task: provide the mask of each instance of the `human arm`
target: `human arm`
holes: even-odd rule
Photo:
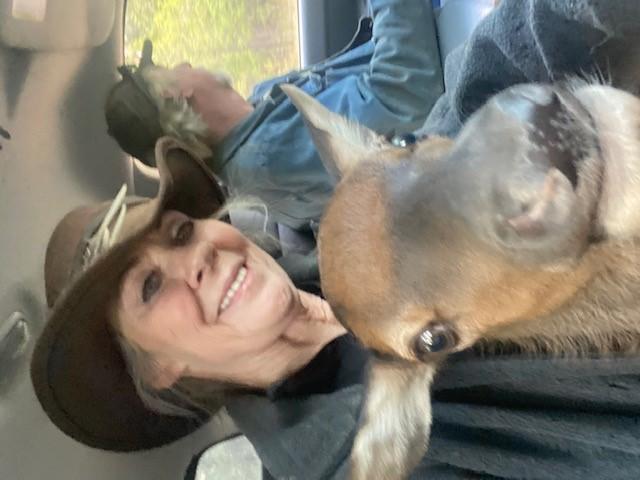
[[[437,99],[443,91],[442,71],[439,54],[434,16],[430,3],[425,0],[371,0],[370,4],[373,15],[373,33],[374,51],[369,70],[358,79],[358,92],[365,100],[372,95],[391,114],[397,117],[402,123],[413,125],[422,121],[426,116]]]

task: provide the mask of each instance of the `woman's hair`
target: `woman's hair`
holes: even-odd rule
[[[156,375],[159,367],[153,356],[125,338],[122,334],[116,332],[115,334],[127,366],[128,372],[132,379],[138,395],[147,408],[155,412],[166,415],[194,417],[212,415],[218,412],[224,405],[225,401],[230,395],[252,390],[248,388],[226,382],[189,377],[182,377],[170,387],[163,389],[157,389],[152,384],[152,380]]]
[[[141,70],[140,74],[146,85],[149,94],[158,109],[158,121],[165,135],[173,136],[186,143],[199,157],[204,158],[211,156],[211,151],[205,141],[208,130],[207,126],[199,114],[192,109],[185,97],[166,96],[166,92],[175,87],[175,80],[172,75],[164,74],[158,74],[161,68],[152,66]]]
[[[169,388],[159,390],[153,386],[153,380],[158,374],[159,366],[153,355],[128,340],[121,332],[119,321],[119,307],[117,303],[121,295],[114,295],[114,301],[109,309],[110,326],[119,345],[128,370],[138,395],[145,405],[151,410],[161,414],[180,416],[198,416],[204,414],[214,414],[220,410],[229,396],[243,392],[256,392],[257,389],[227,382],[189,377],[181,378]],[[259,209],[264,211],[266,216],[267,207],[261,202],[249,197],[231,199],[211,217],[214,219],[221,219],[235,209]],[[252,241],[259,237],[262,241],[277,242],[277,240],[264,232],[264,235],[251,235]]]

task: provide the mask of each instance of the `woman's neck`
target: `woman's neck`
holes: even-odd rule
[[[320,297],[298,290],[298,300],[287,327],[278,340],[262,352],[258,352],[245,362],[236,365],[232,368],[227,365],[221,371],[219,366],[208,366],[190,371],[189,376],[215,379],[265,389],[273,384],[284,380],[294,373],[302,369],[332,340],[347,333],[346,329],[338,322],[327,302]]]
[[[329,305],[322,297],[299,290],[299,302],[300,308],[298,312],[283,335],[284,338],[295,344],[304,345],[318,345],[322,347],[337,337],[347,333],[345,328],[339,323]]]
[[[271,357],[269,363],[269,375],[263,379],[263,388],[272,384],[283,380],[292,374],[304,368],[325,346],[336,338],[347,333],[346,329],[339,323],[325,299],[298,289],[299,300],[297,309],[289,326],[282,335],[281,340],[274,350],[279,352]]]

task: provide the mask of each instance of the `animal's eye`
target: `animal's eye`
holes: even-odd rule
[[[148,303],[155,294],[160,288],[162,284],[162,277],[160,272],[156,270],[153,270],[146,276],[143,283],[141,292],[141,296],[143,303]]]
[[[459,339],[451,323],[442,321],[434,321],[427,326],[417,337],[414,343],[414,349],[415,353],[419,358],[429,354],[442,352],[450,350],[457,346]]]
[[[411,133],[395,136],[391,139],[391,143],[396,147],[405,148],[416,143],[417,140],[415,135]]]
[[[175,245],[179,246],[186,245],[192,237],[194,228],[194,224],[192,220],[187,219],[180,222],[174,227],[173,234],[173,241]]]

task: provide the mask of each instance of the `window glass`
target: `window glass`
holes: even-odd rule
[[[231,76],[235,89],[247,96],[256,83],[299,67],[299,52],[297,0],[128,0],[126,4],[125,37],[125,61],[129,64],[137,64],[144,39],[149,37],[154,43],[154,61],[158,64],[172,66],[186,61],[193,65],[227,73]]]
[[[21,20],[42,22],[44,20],[46,12],[47,0],[13,0],[12,15],[17,19]]]

